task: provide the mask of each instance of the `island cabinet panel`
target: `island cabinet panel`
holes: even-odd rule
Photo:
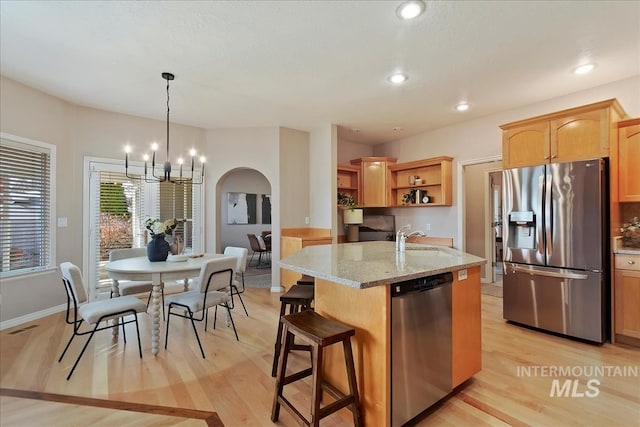
[[[627,115],[615,99],[604,101],[510,123],[500,126],[503,131],[503,165],[505,169],[510,168],[537,165],[554,162],[567,162],[597,158],[610,158],[610,149],[615,140],[617,133],[615,129],[617,123]]]
[[[332,243],[331,230],[319,228],[306,228],[285,228],[281,229],[281,237],[280,258],[283,259],[307,246],[330,244]],[[291,286],[295,284],[302,276],[302,274],[288,269],[280,269],[281,274],[280,279],[280,285],[288,289]]]
[[[388,286],[380,286],[364,289],[358,289],[316,278],[315,285],[315,311],[324,316],[355,328],[357,334],[351,339],[359,393],[363,410],[365,426],[376,427],[387,425],[390,418],[390,311],[390,294]],[[326,348],[323,366],[323,375],[342,392],[348,392],[344,354],[341,344]],[[333,401],[333,399],[324,400],[323,405]]]
[[[640,170],[638,167],[638,161],[640,158],[640,118],[627,120],[619,123],[619,131],[618,154],[617,158],[618,164],[618,192],[620,202],[640,202]]]
[[[443,206],[452,206],[452,157],[438,157],[396,164],[389,167],[389,196],[388,207],[412,206],[416,207]],[[414,194],[409,202],[404,199],[405,194]]]
[[[397,158],[385,157],[365,157],[357,159],[351,160],[351,164],[360,167],[360,207],[386,207],[388,202],[388,167],[396,163]]]
[[[452,383],[454,388],[481,370],[482,365],[481,358],[481,314],[480,279],[480,267],[476,266],[459,271],[453,273],[454,279],[452,290]],[[462,274],[466,269],[466,279]]]

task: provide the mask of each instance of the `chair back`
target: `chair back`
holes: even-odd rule
[[[204,293],[218,290],[222,290],[226,288],[230,289],[232,283],[235,276],[235,270],[237,261],[235,256],[224,256],[226,257],[215,258],[207,261],[202,265],[199,278],[200,288],[200,292]]]
[[[228,246],[225,248],[224,253],[226,255],[234,256],[237,258],[236,269],[236,273],[243,273],[246,271],[246,267],[248,255],[248,249],[246,248]]]
[[[146,248],[126,248],[122,249],[114,249],[109,252],[109,261],[114,261],[118,260],[138,257],[142,257],[147,255]]]
[[[249,240],[252,251],[256,252],[260,252],[263,251],[263,250],[260,245],[256,235],[248,233],[247,236]]]
[[[80,304],[86,302],[88,299],[84,285],[81,272],[79,268],[70,262],[64,262],[60,264],[60,269],[62,274],[63,282],[69,298],[71,300],[75,302],[73,303]]]

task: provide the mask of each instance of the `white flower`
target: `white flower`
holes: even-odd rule
[[[156,218],[147,218],[144,223],[145,227],[149,230],[152,237],[160,234],[171,235],[173,231],[176,227],[177,223],[175,219],[168,219],[163,222]]]

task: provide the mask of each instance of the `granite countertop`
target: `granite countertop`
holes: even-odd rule
[[[280,267],[355,288],[367,288],[452,271],[484,264],[487,260],[448,247],[407,243],[405,253],[395,252],[395,242],[376,242],[351,243],[309,246],[279,261]]]

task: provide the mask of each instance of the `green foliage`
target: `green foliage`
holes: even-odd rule
[[[344,193],[338,192],[337,199],[338,197],[338,204],[346,208],[353,209],[357,207],[357,204],[355,200],[352,195]]]
[[[100,183],[100,212],[122,217],[129,218],[130,214],[126,197],[124,193],[124,189],[122,185],[117,183]]]

